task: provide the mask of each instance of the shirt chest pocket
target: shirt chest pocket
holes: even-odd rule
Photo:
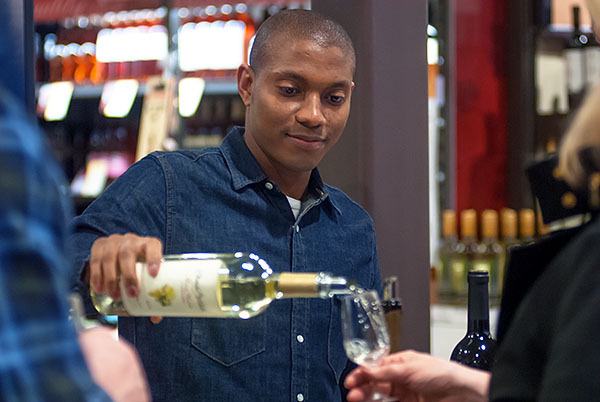
[[[227,367],[237,364],[265,351],[266,323],[266,315],[260,315],[247,320],[237,319],[192,319],[192,331],[191,340],[192,346],[211,359]]]

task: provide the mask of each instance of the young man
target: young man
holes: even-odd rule
[[[130,295],[138,294],[134,263],[140,259],[147,261],[151,272],[157,272],[163,253],[252,251],[266,259],[275,271],[313,272],[326,271],[357,280],[362,287],[380,289],[373,224],[367,213],[340,191],[322,183],[316,166],[339,139],[348,119],[356,58],[350,38],[339,24],[309,10],[283,11],[264,22],[257,33],[249,62],[238,69],[238,91],[246,107],[246,127],[233,129],[219,148],[196,152],[154,153],[133,166],[75,221],[78,264],[83,269],[87,264],[91,286],[97,291],[118,295],[118,279],[122,278]],[[338,303],[334,300],[277,300],[264,315],[248,320],[220,319],[165,319],[155,326],[146,318],[119,319],[120,334],[135,344],[145,366],[154,400],[251,401],[340,401],[343,392],[342,381],[350,365],[343,350]]]

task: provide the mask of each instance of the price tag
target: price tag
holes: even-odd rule
[[[169,80],[165,81],[159,78],[153,78],[148,81],[146,94],[145,94],[141,118],[136,155],[136,161],[154,151],[163,149],[163,145],[168,136],[170,127],[170,123],[173,112],[174,84],[173,80]]]

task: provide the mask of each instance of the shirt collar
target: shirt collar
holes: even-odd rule
[[[233,127],[229,132],[222,142],[221,149],[231,176],[234,189],[237,191],[249,185],[261,182],[268,178],[248,148],[243,137],[244,131],[244,127]]]
[[[245,131],[243,127],[233,127],[222,142],[221,149],[231,175],[233,188],[237,191],[249,185],[259,183],[269,179],[266,175],[248,148],[243,137]],[[324,202],[328,200],[336,211],[341,215],[341,211],[332,199],[325,187],[317,168],[312,171],[308,187],[308,191],[312,197],[320,199]]]

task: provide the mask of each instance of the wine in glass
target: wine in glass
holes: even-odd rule
[[[348,358],[357,364],[365,366],[377,366],[382,358],[390,352],[390,341],[383,310],[378,296],[375,291],[363,291],[346,296],[342,298],[341,315],[344,346]],[[391,401],[395,400],[376,392],[371,395],[371,401]]]

